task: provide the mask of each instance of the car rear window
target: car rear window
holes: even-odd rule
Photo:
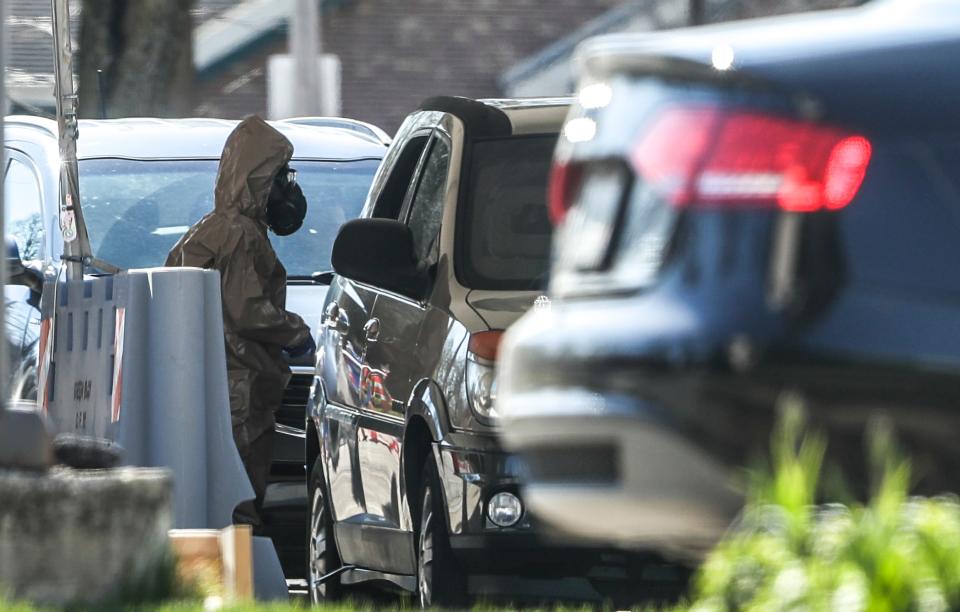
[[[467,191],[461,202],[458,267],[461,280],[468,287],[480,289],[536,289],[544,286],[550,261],[551,225],[548,218],[545,200],[549,170],[557,134],[545,134],[475,141],[467,157],[468,166]]]

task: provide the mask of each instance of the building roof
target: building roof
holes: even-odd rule
[[[194,64],[198,72],[203,72],[232,57],[238,52],[250,46],[265,36],[285,28],[293,9],[293,0],[247,0],[243,2],[226,3],[228,7],[214,14],[196,26],[194,30]],[[213,0],[218,3],[223,4],[222,0]]]
[[[5,37],[5,65],[8,83],[13,78],[17,84],[25,85],[34,82],[45,85],[53,83],[53,55],[51,1],[47,0],[6,0]],[[75,45],[79,32],[79,3],[72,3],[71,8],[71,36]]]
[[[25,96],[28,90],[38,90],[40,97],[51,97],[48,104],[52,105],[53,67],[52,12],[50,0],[2,0],[6,6],[5,31],[5,81],[9,88],[8,94],[16,103],[18,96]],[[258,32],[265,26],[253,18],[238,19],[230,14],[248,4],[262,4],[264,0],[249,0],[239,3],[235,0],[196,0],[193,16],[196,24],[195,33],[215,23],[230,23],[233,29],[247,29]],[[81,8],[80,0],[74,0],[70,3],[71,25],[71,37],[74,50],[78,50]],[[208,44],[204,38],[195,44],[195,56],[204,59]],[[34,93],[28,99],[18,100],[28,106],[38,102]],[[288,5],[291,0],[273,0],[272,5]],[[211,42],[219,42],[219,38]]]
[[[615,7],[585,24],[573,32],[559,39],[536,53],[524,59],[502,73],[498,80],[501,90],[510,91],[513,84],[528,78],[555,64],[568,61],[578,44],[586,39],[600,34],[632,30],[648,30],[654,28],[650,18],[655,8],[655,0],[643,0],[623,4]]]

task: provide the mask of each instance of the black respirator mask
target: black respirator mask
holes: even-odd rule
[[[278,236],[286,236],[294,233],[301,227],[307,211],[307,203],[301,189],[296,182],[296,171],[285,165],[277,174],[274,179],[268,197],[266,213],[266,221],[269,228]]]

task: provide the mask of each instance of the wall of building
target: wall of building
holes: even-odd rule
[[[634,8],[629,19],[615,28],[645,30],[680,26],[687,23],[690,0],[465,0],[328,0],[323,19],[323,51],[340,56],[342,85],[341,100],[343,115],[371,122],[390,132],[425,98],[437,94],[487,97],[506,95],[553,95],[570,92],[569,51],[552,55],[548,61],[534,64],[519,77],[508,81],[501,77],[548,47],[572,39],[574,45],[591,22],[602,22],[612,9]],[[285,35],[281,32],[199,77],[196,115],[235,118],[255,113],[267,116],[267,57],[288,51]],[[858,4],[863,0],[704,0],[707,20],[712,22]]]
[[[239,119],[251,114],[257,114],[266,118],[267,104],[267,60],[270,55],[286,53],[287,45],[285,37],[279,35],[260,44],[254,49],[250,49],[234,58],[223,62],[205,74],[198,75],[196,99],[198,103],[193,115],[199,116],[232,119]]]
[[[340,55],[342,70],[342,108],[345,115],[377,124],[389,131],[395,130],[405,115],[427,97],[440,94],[485,97],[501,95],[497,79],[502,72],[525,57],[575,30],[591,19],[619,4],[622,0],[402,0],[347,0],[325,14],[323,28],[324,50]]]

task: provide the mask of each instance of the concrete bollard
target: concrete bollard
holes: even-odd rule
[[[156,582],[155,574],[166,572],[171,562],[167,538],[172,516],[172,482],[168,472],[162,469],[124,468],[120,469],[79,471],[58,468],[45,474],[0,469],[0,597],[48,605],[91,604],[117,601],[131,591],[142,590],[141,585]]]
[[[9,406],[5,407],[0,403],[0,467],[34,471],[42,471],[53,465],[54,459],[50,442],[50,437],[44,417],[36,411],[36,406],[28,404]]]

